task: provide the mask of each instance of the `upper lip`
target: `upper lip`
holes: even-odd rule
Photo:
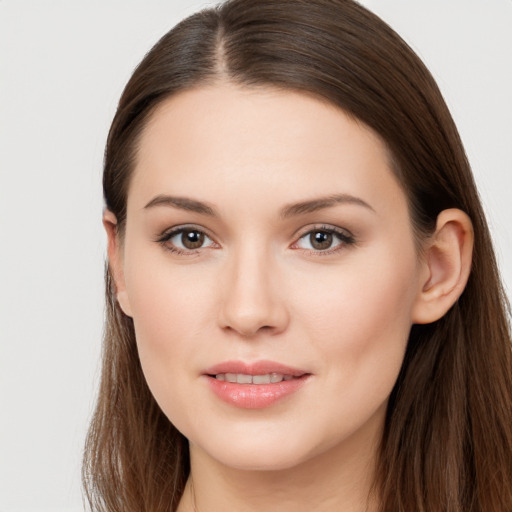
[[[252,362],[234,361],[227,361],[219,363],[208,368],[204,372],[205,375],[214,375],[230,373],[236,374],[255,375],[262,375],[276,373],[276,374],[289,375],[296,377],[300,377],[309,373],[301,369],[292,367],[276,362],[264,360]]]

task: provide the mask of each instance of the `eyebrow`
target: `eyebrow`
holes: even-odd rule
[[[375,213],[376,213],[372,206],[360,198],[347,194],[336,194],[292,204],[286,206],[282,209],[280,214],[282,218],[287,218],[300,215],[305,214],[332,207],[338,204],[352,204],[364,207]]]
[[[372,206],[360,198],[347,194],[336,194],[291,204],[284,207],[280,213],[281,218],[287,218],[305,214],[332,207],[338,204],[353,204],[365,207],[374,213],[375,211]],[[149,209],[159,206],[172,207],[209,216],[217,216],[215,209],[207,203],[185,197],[165,195],[158,195],[146,204],[144,209]]]
[[[145,205],[144,209],[148,209],[159,206],[166,206],[194,212],[205,215],[212,216],[216,216],[215,209],[206,203],[189,198],[164,195],[159,195],[155,197]]]

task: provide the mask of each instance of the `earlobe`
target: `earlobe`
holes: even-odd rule
[[[474,238],[472,224],[467,214],[458,209],[449,209],[441,212],[437,218],[436,231],[429,240],[425,249],[423,265],[424,271],[414,306],[412,318],[413,323],[422,324],[434,322],[443,316],[459,298],[465,287],[470,273]]]
[[[121,243],[117,227],[117,218],[110,210],[106,209],[103,215],[103,223],[107,236],[107,251],[110,271],[114,281],[117,300],[122,310],[127,316],[131,316],[131,310],[127,296],[124,275]]]

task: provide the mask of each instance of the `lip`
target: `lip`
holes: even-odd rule
[[[208,368],[203,372],[203,376],[207,381],[210,388],[216,396],[226,403],[239,408],[248,409],[262,409],[268,407],[298,391],[308,380],[311,374],[301,369],[295,368],[272,361],[258,361],[250,363],[239,361],[226,361]],[[276,383],[264,384],[241,384],[217,380],[214,375],[229,373],[252,375],[261,375],[274,373],[293,376],[293,379]]]
[[[203,373],[206,375],[214,375],[226,373],[232,373],[254,375],[260,375],[270,373],[276,373],[288,375],[292,375],[294,377],[300,377],[308,373],[307,371],[281,364],[276,362],[263,360],[248,363],[241,361],[228,361],[220,363],[206,369]]]

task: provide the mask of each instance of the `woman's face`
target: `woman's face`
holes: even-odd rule
[[[267,89],[243,89],[226,83],[182,92],[163,103],[153,115],[142,136],[128,198],[126,231],[117,272],[118,298],[125,312],[133,317],[141,362],[149,387],[167,417],[191,442],[191,450],[232,467],[251,469],[284,469],[335,450],[346,453],[375,443],[382,430],[387,401],[401,366],[421,284],[421,265],[416,250],[405,196],[391,171],[384,143],[369,129],[330,105],[305,94]]]

